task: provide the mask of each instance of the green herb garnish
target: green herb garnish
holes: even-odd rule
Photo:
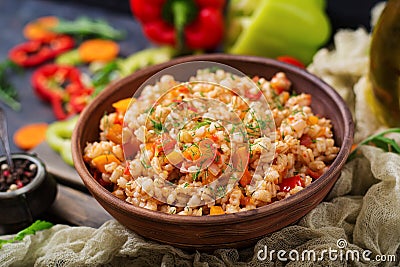
[[[153,126],[154,129],[157,134],[163,133],[164,132],[164,128],[162,123],[158,121],[158,122],[152,119],[149,120],[152,122]]]
[[[203,121],[197,123],[193,128],[193,130],[196,130],[202,127],[203,126],[209,125],[213,122],[211,120],[207,119],[203,119]]]
[[[20,104],[18,93],[15,88],[8,79],[8,72],[19,68],[16,64],[9,60],[6,60],[1,63],[0,64],[0,100],[11,108],[15,111],[19,111],[21,108],[21,102]]]
[[[33,235],[38,231],[39,231],[51,228],[54,225],[51,223],[46,221],[36,220],[32,225],[21,231],[16,234],[12,239],[4,240],[0,239],[0,250],[2,246],[2,245],[8,243],[12,243],[14,242],[23,240],[24,237],[28,235]]]
[[[400,128],[391,128],[379,133],[371,136],[365,139],[357,145],[357,146],[351,153],[348,158],[348,161],[350,161],[355,158],[355,157],[360,146],[365,145],[372,144],[382,149],[387,152],[391,152],[395,153],[400,154],[400,147],[396,142],[395,140],[384,136],[389,133],[400,133]]]

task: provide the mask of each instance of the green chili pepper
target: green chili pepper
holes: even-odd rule
[[[49,126],[46,133],[46,140],[50,147],[60,154],[62,159],[67,163],[72,166],[73,166],[72,154],[71,149],[71,140],[73,129],[74,129],[78,119],[78,116],[76,116],[64,121],[58,121],[51,124]]]
[[[229,53],[238,54],[245,54],[275,58],[280,56],[287,55],[295,58],[306,64],[310,63],[317,50],[329,40],[331,29],[330,23],[328,17],[325,12],[325,0],[305,0],[301,1],[295,0],[231,0],[228,9],[228,24],[229,26],[225,43],[225,51]]]

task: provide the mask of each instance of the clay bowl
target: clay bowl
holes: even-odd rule
[[[253,244],[265,235],[278,230],[297,221],[324,199],[338,178],[349,154],[353,139],[353,124],[350,112],[340,96],[329,86],[318,78],[303,70],[274,60],[256,57],[227,55],[223,54],[212,54],[178,58],[169,62],[144,69],[111,85],[98,96],[84,111],[81,115],[72,137],[72,150],[75,167],[89,191],[106,210],[117,220],[128,228],[147,238],[182,248],[204,250],[232,247],[243,247]],[[105,113],[113,111],[112,104],[118,100],[133,96],[135,90],[151,76],[161,70],[177,64],[192,61],[210,61],[217,62],[231,66],[251,76],[256,75],[264,76],[269,79],[278,71],[284,71],[288,77],[292,81],[292,85],[297,92],[305,92],[312,95],[312,107],[315,113],[322,115],[330,119],[333,125],[336,144],[340,147],[340,152],[327,172],[305,189],[290,197],[263,207],[248,211],[225,215],[196,217],[165,214],[136,207],[114,196],[97,182],[92,176],[82,158],[83,150],[87,142],[98,140],[99,131],[98,127],[100,119]]]
[[[49,208],[56,198],[57,190],[57,184],[53,177],[47,172],[44,164],[40,159],[33,155],[25,153],[16,153],[12,155],[13,160],[28,160],[32,164],[36,165],[37,170],[35,175],[29,183],[14,191],[8,192],[0,192],[0,227],[4,232],[9,233],[15,232],[30,225],[32,223]],[[0,159],[0,165],[6,162],[6,157],[2,156]]]

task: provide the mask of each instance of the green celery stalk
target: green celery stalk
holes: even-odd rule
[[[71,141],[72,133],[78,120],[78,116],[76,116],[64,121],[57,121],[50,124],[47,130],[46,135],[46,141],[52,149],[59,153],[62,159],[69,165],[73,166],[72,154],[71,149]]]

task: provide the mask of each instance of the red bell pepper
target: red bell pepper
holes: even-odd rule
[[[300,68],[305,68],[305,65],[299,60],[293,57],[289,56],[280,56],[276,58],[278,59],[277,60],[282,62],[296,66]]]
[[[87,104],[89,100],[89,96],[93,93],[93,88],[88,88],[82,83],[81,76],[81,72],[77,68],[70,66],[64,66],[53,64],[48,64],[39,68],[33,73],[31,81],[36,94],[42,99],[51,103],[53,108],[53,111],[57,119],[62,120],[74,114],[80,113]]]
[[[191,49],[211,49],[216,48],[223,38],[224,28],[223,8],[225,4],[225,0],[156,0],[152,1],[144,0],[130,0],[131,9],[135,16],[143,26],[144,34],[152,41],[158,44],[164,44],[176,46],[181,49],[185,46]]]
[[[71,36],[61,35],[51,39],[46,39],[29,41],[15,46],[9,52],[9,59],[19,66],[26,67],[31,67],[36,66],[49,60],[54,58],[58,55],[67,51],[73,48],[75,44],[74,40]]]

